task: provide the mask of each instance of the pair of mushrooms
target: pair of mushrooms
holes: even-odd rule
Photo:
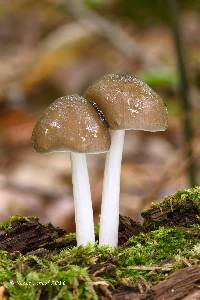
[[[120,179],[121,165],[125,131],[129,129],[151,131],[164,131],[167,127],[168,120],[167,115],[167,109],[162,99],[145,83],[131,75],[117,74],[109,74],[90,85],[84,94],[84,98],[78,95],[73,95],[59,98],[46,109],[37,123],[33,131],[33,144],[37,152],[43,153],[57,151],[71,151],[72,176],[74,199],[77,245],[84,245],[95,242],[93,214],[90,187],[86,159],[86,153],[99,153],[108,151],[106,159],[103,187],[101,212],[99,241],[100,245],[107,245],[116,248],[118,241],[119,209]]]

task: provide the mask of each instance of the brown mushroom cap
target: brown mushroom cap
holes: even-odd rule
[[[130,129],[150,131],[162,131],[166,129],[168,124],[167,110],[166,106],[160,96],[150,88],[147,84],[131,75],[119,74],[110,74],[104,76],[94,83],[90,85],[83,96],[91,102],[95,102],[104,115],[111,129]]]
[[[33,129],[32,139],[34,147],[38,152],[67,151],[71,151],[81,153],[95,153],[108,151],[110,146],[110,137],[108,129],[103,123],[94,107],[84,98],[78,95],[69,95],[71,96],[62,97],[53,102],[43,113]]]

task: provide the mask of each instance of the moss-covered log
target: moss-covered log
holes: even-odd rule
[[[45,225],[40,224],[37,218],[12,217],[8,221],[1,224],[0,229],[0,299],[18,300],[75,299],[113,299],[117,300],[124,299],[152,299],[159,300],[186,299],[198,299],[199,295],[200,271],[200,187],[175,193],[159,204],[155,204],[148,210],[143,213],[144,221],[144,227],[127,217],[120,217],[119,249],[112,249],[97,246],[76,247],[75,234],[66,235],[64,231],[49,224]],[[164,219],[154,216],[160,213]]]
[[[24,217],[14,216],[7,221],[0,225],[0,249],[5,251],[12,252],[18,251],[24,254],[28,252],[34,251],[42,248],[42,249],[58,251],[65,247],[71,247],[76,245],[75,239],[75,235],[73,239],[66,238],[66,234],[64,230],[60,228],[55,227],[51,224],[42,225],[36,217]]]
[[[164,198],[163,202],[153,204],[150,208],[141,213],[144,219],[144,227],[148,230],[152,230],[157,228],[160,226],[167,226],[190,227],[194,224],[196,224],[199,222],[200,208],[200,187],[196,187],[196,188],[179,191],[171,196]]]

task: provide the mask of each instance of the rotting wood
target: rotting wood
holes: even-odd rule
[[[13,252],[18,251],[24,254],[28,252],[36,251],[36,253],[41,254],[41,249],[52,250],[57,250],[66,247],[75,246],[76,244],[75,240],[70,242],[64,238],[65,234],[66,234],[64,230],[57,227],[55,227],[51,224],[43,225],[39,222],[38,218],[32,217],[27,218],[20,217],[22,218],[16,218],[16,221],[13,221],[12,228],[8,229],[0,229],[0,250],[4,250],[9,252]]]
[[[185,200],[187,201],[183,201],[182,205],[179,207],[173,209],[169,206],[162,207],[162,209],[158,208],[153,208],[143,212],[141,214],[144,219],[144,225],[146,229],[151,229],[156,228],[160,226],[166,226],[170,227],[172,226],[183,227],[187,227],[187,228],[194,224],[198,223],[198,210],[190,200]]]
[[[129,217],[120,215],[119,220],[119,236],[118,245],[121,246],[125,244],[128,240],[131,237],[139,234],[139,233],[144,231],[143,226],[139,223],[135,221]]]
[[[188,267],[183,269],[177,270],[170,275],[167,279],[161,282],[153,287],[152,290],[153,299],[158,300],[173,300],[184,299],[184,297],[191,295],[199,289],[197,284],[200,283],[200,267],[198,266],[194,266],[192,267]],[[187,298],[190,299],[192,298]]]
[[[92,268],[89,269],[90,276],[97,285],[95,288],[100,294],[100,299],[127,300],[177,300],[181,299],[188,300],[200,300],[200,266],[190,266],[183,269],[177,270],[169,275],[169,277],[163,281],[153,286],[146,287],[142,291],[137,288],[122,286],[118,286],[112,293],[107,286],[103,285],[101,276],[106,274],[115,276],[116,268],[118,265],[118,261],[113,257],[109,257],[106,261],[102,262],[97,261]],[[0,249],[12,252],[18,251],[24,254],[28,253],[40,256],[40,257],[49,252],[56,253],[66,247],[72,247],[76,245],[75,238],[71,240],[65,239],[66,232],[62,229],[54,227],[52,224],[42,225],[37,218],[20,217],[15,219],[11,224],[11,226],[6,227],[0,229]],[[136,235],[144,230],[143,229],[142,225],[136,223],[128,217],[124,217],[120,216],[120,229],[119,233],[123,247],[127,247],[128,245],[127,241],[132,235]],[[134,269],[145,270],[150,269],[152,270],[161,268],[159,267],[135,266]],[[166,265],[168,273],[170,271],[170,266]],[[196,230],[187,228],[187,230],[194,230],[196,236]]]

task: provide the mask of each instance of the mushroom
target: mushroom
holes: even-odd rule
[[[167,127],[168,122],[167,113],[167,109],[161,97],[152,90],[147,84],[131,75],[119,74],[109,74],[101,78],[89,86],[85,92],[84,97],[99,107],[109,124],[111,136],[111,145],[110,150],[107,154],[104,175],[100,224],[100,238],[99,236],[100,245],[108,245],[112,247],[116,247],[118,242],[119,210],[120,178],[122,154],[125,134],[125,130],[141,130],[154,132],[157,131],[164,131]]]
[[[78,95],[72,95],[68,96],[62,97],[52,103],[43,113],[37,122],[33,130],[32,139],[34,148],[37,152],[44,153],[59,151],[71,151],[72,176],[75,212],[76,232],[77,245],[84,245],[95,242],[94,227],[93,214],[90,187],[86,158],[86,153],[98,153],[108,151],[110,144],[110,137],[108,129],[102,121],[95,108],[85,99]]]

